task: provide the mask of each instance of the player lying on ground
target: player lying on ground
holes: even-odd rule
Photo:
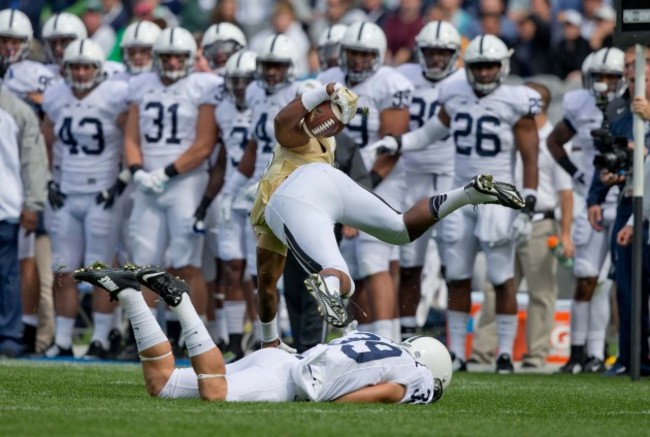
[[[146,388],[150,395],[165,398],[200,398],[206,400],[286,402],[309,400],[314,401],[412,403],[431,403],[437,401],[451,380],[451,359],[445,347],[435,339],[427,337],[413,337],[399,345],[374,334],[354,331],[326,345],[319,345],[300,355],[294,355],[277,348],[262,349],[232,364],[224,365],[224,360],[191,302],[186,283],[158,267],[112,269],[101,266],[75,271],[75,278],[107,290],[112,298],[120,301],[130,320],[141,360]],[[177,316],[181,324],[192,368],[175,369],[170,343],[162,331],[139,290],[141,283],[159,295]]]
[[[287,248],[292,250],[303,267],[311,275],[306,281],[306,286],[319,302],[319,310],[329,324],[340,327],[347,325],[347,313],[341,297],[350,297],[354,291],[348,268],[339,250],[334,233],[334,224],[340,223],[360,230],[391,244],[406,244],[415,240],[437,222],[463,205],[498,204],[515,209],[522,209],[526,204],[513,185],[494,181],[490,175],[475,176],[466,186],[418,201],[403,213],[394,210],[380,198],[357,184],[342,172],[332,167],[334,152],[334,141],[332,137],[322,137],[309,131],[304,120],[312,110],[323,111],[321,103],[330,101],[340,109],[335,112],[355,114],[358,96],[340,84],[331,83],[306,92],[283,108],[275,118],[277,144],[272,161],[262,178],[251,214],[251,220],[258,236],[259,314],[277,314],[277,295],[276,284],[283,271]],[[351,119],[339,116],[338,131]]]

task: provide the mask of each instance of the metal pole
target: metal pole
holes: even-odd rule
[[[632,285],[631,308],[631,338],[630,363],[631,379],[637,382],[640,378],[641,340],[641,309],[643,304],[642,299],[642,258],[643,232],[642,225],[643,219],[642,215],[644,164],[644,151],[645,141],[644,122],[638,115],[634,114],[633,123],[634,144],[633,181],[633,201],[634,231],[632,251]],[[634,97],[645,97],[646,78],[645,71],[645,45],[635,44],[635,84]]]

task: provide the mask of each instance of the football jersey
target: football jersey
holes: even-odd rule
[[[274,127],[274,119],[278,112],[297,96],[298,92],[301,88],[301,82],[295,82],[291,83],[269,96],[258,81],[254,81],[246,88],[246,104],[251,110],[251,126],[250,137],[256,140],[257,144],[257,150],[255,168],[253,179],[258,180],[264,172],[272,157],[274,148],[276,141]]]
[[[490,173],[497,179],[507,182],[514,182],[514,172],[516,147],[512,127],[523,117],[537,115],[541,110],[541,97],[537,92],[526,86],[501,85],[492,92],[482,97],[477,97],[467,80],[458,80],[450,83],[440,90],[439,101],[445,108],[450,118],[450,134],[455,144],[455,169],[456,181],[465,181],[481,173]]]
[[[167,166],[187,150],[194,142],[196,135],[199,106],[206,104],[215,106],[218,102],[216,91],[224,79],[211,73],[193,73],[167,86],[161,82],[157,73],[150,72],[134,76],[129,82],[129,94],[130,102],[138,106],[139,116],[140,146],[143,158],[143,166],[146,171],[150,171]],[[207,167],[207,159],[203,165]]]
[[[371,77],[349,88],[359,96],[356,115],[345,128],[345,132],[354,139],[358,146],[367,169],[370,170],[373,166],[376,156],[375,152],[368,152],[364,151],[365,146],[380,140],[380,112],[386,109],[406,108],[410,106],[413,90],[413,86],[408,79],[391,67],[381,66]],[[319,74],[317,79],[323,83],[335,82],[346,83],[345,74],[340,67],[333,67]]]
[[[429,370],[398,345],[389,340],[372,333],[355,331],[325,345],[319,345],[303,353],[304,358],[292,368],[291,374],[297,387],[297,391],[313,401],[331,401],[347,394],[369,386],[391,382],[400,384],[405,387],[405,394],[399,403],[409,403],[424,404],[432,402],[434,393],[433,376]]]
[[[431,81],[424,76],[422,68],[419,64],[410,63],[401,65],[395,69],[407,78],[415,86],[412,101],[409,109],[410,113],[409,130],[414,130],[419,128],[429,119],[439,112],[438,96],[441,88],[446,86],[451,80],[465,80],[465,72],[463,68],[457,70],[443,80],[436,82]],[[447,174],[453,175],[455,147],[451,135],[432,144],[425,149],[413,151],[403,152],[402,157],[407,172]]]
[[[56,78],[52,71],[43,64],[29,60],[24,60],[13,64],[9,67],[3,79],[4,83],[10,91],[20,98],[26,100],[28,93],[43,93],[48,86],[52,85]]]
[[[60,165],[60,181],[61,191],[67,194],[93,193],[109,188],[116,180],[122,156],[123,142],[123,133],[117,124],[117,117],[127,110],[127,102],[128,87],[126,83],[117,81],[104,81],[82,99],[76,99],[69,86],[62,82],[47,89],[44,95],[43,109],[49,118],[54,122],[55,144],[53,151],[55,158],[54,162]]]

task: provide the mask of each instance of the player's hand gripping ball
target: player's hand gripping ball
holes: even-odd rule
[[[345,87],[339,86],[332,94],[329,100],[324,101],[311,111],[305,118],[305,127],[312,136],[317,138],[330,137],[335,135],[342,131],[346,124],[356,115],[356,111],[358,96],[353,92]]]

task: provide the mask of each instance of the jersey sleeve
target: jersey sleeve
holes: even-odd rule
[[[143,98],[146,89],[145,85],[155,77],[155,73],[144,73],[133,77],[129,80],[128,85],[128,104],[133,103],[139,105]]]
[[[54,75],[51,70],[40,64],[34,62],[27,65],[17,64],[10,67],[6,75],[4,80],[7,87],[21,97],[28,93],[43,93],[54,80]],[[19,66],[23,68],[15,68]]]
[[[562,106],[564,115],[563,120],[568,127],[574,132],[577,132],[577,127],[576,118],[578,111],[578,107],[575,103],[579,100],[576,95],[577,94],[570,92],[564,94],[563,99]]]
[[[222,77],[211,73],[194,73],[194,82],[197,89],[199,98],[197,103],[200,105],[218,105],[223,100],[225,88],[224,87],[224,81]]]
[[[541,113],[542,109],[542,102],[541,95],[535,90],[526,86],[521,86],[519,89],[521,93],[521,97],[518,98],[517,109],[518,114],[522,117],[533,117]]]
[[[55,122],[57,118],[59,105],[65,86],[63,82],[57,84],[47,88],[43,94],[42,109],[49,119]]]
[[[417,404],[424,404],[431,403],[434,398],[434,387],[432,374],[425,366],[418,364],[416,368],[404,373],[399,377],[391,382],[402,384],[405,388],[405,393],[400,403]]]
[[[379,104],[378,110],[408,108],[411,104],[414,87],[412,83],[403,75],[395,71],[392,71],[386,75],[382,85],[384,87]]]
[[[128,83],[121,81],[111,81],[108,83],[110,87],[107,94],[107,99],[110,112],[115,118],[124,112],[127,111],[129,102],[129,87]]]

